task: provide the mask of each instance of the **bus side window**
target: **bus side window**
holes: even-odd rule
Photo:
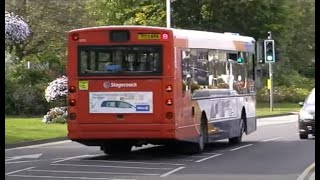
[[[189,86],[191,78],[191,73],[192,73],[190,68],[191,68],[190,51],[181,51],[182,55],[181,56],[181,63],[182,79],[182,88],[183,92],[188,91],[190,90],[190,86]]]

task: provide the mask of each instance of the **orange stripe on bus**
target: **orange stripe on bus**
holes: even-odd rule
[[[176,47],[180,47],[187,48],[188,44],[188,41],[185,39],[176,39],[174,40],[174,44]]]
[[[245,45],[246,44],[239,41],[233,41],[233,43],[235,47],[236,50],[239,51],[245,51],[246,50]]]

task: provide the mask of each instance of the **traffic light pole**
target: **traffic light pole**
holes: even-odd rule
[[[270,87],[270,110],[272,113],[273,109],[273,75],[272,66],[272,62],[269,62],[269,71]],[[270,30],[268,33],[268,39],[272,39],[272,36]]]
[[[270,85],[270,110],[272,113],[273,109],[273,75],[272,68],[272,64],[273,63],[269,62],[269,71]]]

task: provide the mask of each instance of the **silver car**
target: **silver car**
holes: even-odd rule
[[[313,134],[311,135],[315,136],[315,89],[314,87],[307,97],[304,102],[300,102],[299,104],[303,107],[300,110],[298,117],[299,131],[300,139],[307,139],[309,134]]]

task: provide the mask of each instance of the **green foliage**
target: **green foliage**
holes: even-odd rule
[[[315,86],[315,82],[314,79],[308,78],[303,76],[293,69],[284,67],[277,71],[277,72],[275,75],[274,82],[275,80],[274,86],[283,86],[290,87],[294,88],[297,87],[305,89],[311,89]]]
[[[97,25],[138,25],[161,26],[165,26],[166,22],[165,1],[161,0],[125,0],[127,1],[119,0],[88,0],[86,4],[86,9],[88,13],[90,18],[95,19]]]
[[[27,113],[37,114],[42,113],[42,109],[50,106],[43,102],[43,91],[47,84],[59,75],[65,74],[67,32],[72,29],[101,25],[134,25],[165,26],[166,22],[166,1],[162,0],[70,0],[66,1],[58,0],[54,1],[32,0],[5,0],[5,10],[23,16],[32,30],[32,34],[28,41],[5,46],[6,51],[11,54],[11,65],[6,63],[6,82],[5,86],[6,100],[6,113],[12,114]],[[299,100],[305,95],[305,91],[314,86],[315,66],[315,0],[240,0],[236,1],[210,0],[175,0],[171,2],[172,27],[219,32],[233,32],[253,37],[257,40],[266,38],[267,31],[272,31],[276,49],[276,62],[274,66],[274,86],[279,90],[277,97],[279,101],[288,100],[292,101]],[[268,97],[263,90],[259,98],[266,101]],[[26,61],[31,61],[31,70],[26,69]],[[268,65],[263,65],[264,72],[268,72]],[[263,84],[269,73],[264,73]],[[39,107],[33,107],[34,110],[28,109],[31,104]],[[288,95],[284,95],[287,91]]]
[[[274,87],[273,96],[274,102],[278,102],[276,103],[283,102],[290,102],[297,103],[304,100],[307,96],[311,89],[294,87],[278,86],[280,87]],[[256,93],[258,102],[269,102],[270,94],[269,96],[269,91],[267,88],[263,88]]]
[[[6,69],[5,84],[5,113],[9,115],[35,115],[44,114],[50,105],[46,101],[43,96],[43,92],[46,86],[46,82],[50,79],[44,70],[42,71],[31,69],[28,70],[25,66],[25,63],[21,63],[17,65],[11,65]]]
[[[6,50],[12,54],[14,54],[18,57],[18,61],[25,60],[26,57],[30,56],[34,59],[39,60],[42,53],[51,52],[55,52],[55,53],[61,62],[65,61],[66,55],[65,51],[66,49],[66,33],[70,30],[90,25],[89,20],[85,16],[83,6],[84,1],[80,0],[59,1],[53,1],[31,0],[30,1],[22,0],[18,1],[14,0],[6,0],[6,11],[13,12],[20,15],[25,19],[32,30],[32,35],[27,42],[19,43],[12,45],[6,45]]]

